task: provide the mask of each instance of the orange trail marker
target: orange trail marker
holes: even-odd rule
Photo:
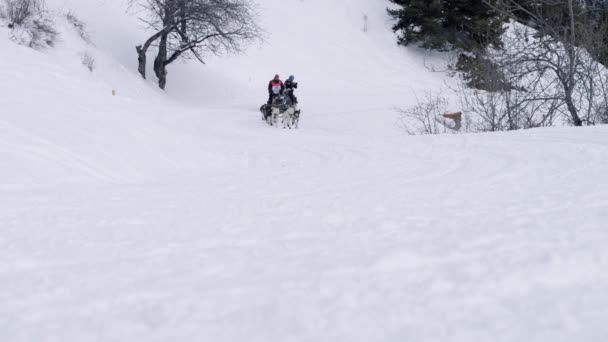
[[[461,112],[455,112],[453,113],[448,113],[442,114],[442,117],[453,120],[454,121],[454,125],[449,125],[445,123],[445,120],[442,120],[438,118],[438,121],[448,128],[455,131],[459,131],[461,129],[462,125],[462,117],[463,113]]]
[[[446,118],[455,119],[462,116],[463,113],[461,112],[457,112],[453,113],[448,113],[441,115]]]

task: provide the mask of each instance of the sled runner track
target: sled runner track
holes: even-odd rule
[[[77,169],[92,177],[105,182],[113,182],[115,183],[126,182],[127,180],[115,174],[113,174],[93,165],[85,159],[78,155],[60,146],[36,136],[30,134],[25,131],[3,121],[0,125],[0,130],[9,133],[1,134],[6,137],[0,140],[0,144],[4,145],[14,152],[19,151],[24,155],[38,161],[45,160],[58,164],[67,169]],[[23,140],[27,141],[27,143],[20,143],[12,142],[15,136]]]
[[[358,113],[366,113],[381,112],[385,112],[395,110],[395,108],[379,107],[372,107],[370,108],[363,108],[336,111],[318,111],[312,112],[315,114],[313,115],[322,116],[345,115],[349,114]]]
[[[419,307],[415,322],[428,329],[441,328],[431,319],[448,312],[464,318],[443,321],[454,331],[483,322],[520,317],[513,323],[541,329],[544,323],[537,321],[537,311],[530,312],[527,294],[545,288],[539,300],[550,313],[544,318],[559,325],[564,319],[556,312],[589,284],[602,284],[606,279],[601,270],[608,266],[604,245],[608,239],[600,221],[576,219],[571,200],[572,195],[588,217],[604,218],[606,184],[593,184],[588,180],[606,171],[607,142],[589,150],[583,141],[557,143],[553,137],[536,136],[537,150],[526,149],[533,139],[521,132],[497,135],[462,135],[410,138],[403,135],[375,136],[381,132],[360,130],[318,129],[294,132],[264,130],[256,122],[233,131],[231,112],[216,113],[221,119],[211,125],[193,111],[183,122],[190,145],[212,150],[193,160],[200,161],[200,172],[153,182],[140,181],[128,186],[118,183],[99,188],[82,186],[76,191],[41,190],[29,193],[11,192],[12,210],[0,210],[0,225],[5,226],[9,239],[0,240],[0,260],[6,260],[0,274],[16,281],[5,284],[5,309],[19,317],[31,315],[46,324],[60,324],[65,318],[83,325],[133,321],[163,327],[164,312],[189,317],[177,326],[187,330],[204,321],[219,329],[205,334],[213,340],[231,326],[263,336],[275,324],[316,324],[319,320],[340,322],[351,330],[353,319],[364,325],[371,313],[393,318],[381,328],[396,332],[402,327],[399,317],[406,317],[411,307]],[[22,140],[53,152],[55,147],[3,129],[9,135],[10,150]],[[608,303],[603,294],[589,293],[590,300],[602,306]],[[563,185],[578,176],[583,186],[577,191]],[[378,329],[371,328],[360,335],[373,341],[378,335]],[[350,336],[331,327],[322,329],[327,335]],[[19,257],[20,250],[37,250],[27,258]],[[18,318],[9,319],[18,328],[27,324]],[[564,266],[573,277],[560,277]],[[235,339],[246,339],[245,333],[235,333]],[[492,328],[484,337],[500,333]],[[67,327],[68,336],[79,334]],[[260,317],[255,322],[241,317]],[[550,188],[563,186],[568,192]],[[10,199],[6,192],[0,200]]]

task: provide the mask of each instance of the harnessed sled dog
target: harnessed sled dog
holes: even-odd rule
[[[288,89],[282,94],[275,96],[271,104],[272,105],[265,104],[260,107],[260,111],[262,114],[262,120],[266,121],[271,126],[277,126],[281,124],[283,128],[298,128],[299,121],[301,110],[297,108],[297,100],[296,100],[292,89]]]

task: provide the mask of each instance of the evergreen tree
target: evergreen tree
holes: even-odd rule
[[[399,44],[406,45],[417,42],[423,48],[443,50],[457,49],[467,51],[474,51],[490,46],[501,47],[500,38],[503,32],[504,19],[489,5],[483,0],[389,0],[400,7],[395,9],[388,9],[388,12],[397,22],[392,29],[399,35]]]

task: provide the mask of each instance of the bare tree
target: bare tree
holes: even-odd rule
[[[167,71],[167,66],[179,59],[195,59],[203,63],[206,55],[211,54],[216,55],[240,52],[251,42],[262,37],[262,31],[256,22],[257,16],[254,7],[250,1],[246,0],[132,0],[142,7],[144,16],[140,19],[155,31],[143,44],[136,47],[138,58],[138,70],[144,79],[146,75],[147,52],[151,46],[156,46],[158,50],[154,63],[154,70],[159,82],[159,88],[164,89],[166,85]]]
[[[575,0],[500,0],[494,5],[500,15],[511,19],[503,36],[504,46],[500,48],[487,48],[460,54],[456,68],[467,72],[460,73],[461,81],[454,90],[460,101],[460,108],[465,114],[465,131],[501,131],[550,126],[556,123],[566,123],[577,126],[608,123],[608,69],[598,61],[598,56],[606,55],[608,40],[603,36],[608,26],[608,19],[594,0],[579,1]],[[438,117],[437,105],[442,103],[428,96],[415,107],[400,111],[403,125],[409,133],[437,133],[443,130],[432,119]],[[528,18],[522,23],[522,17]]]
[[[505,49],[493,52],[493,59],[507,76],[510,82],[527,90],[526,103],[542,103],[541,108],[562,113],[570,124],[577,126],[594,123],[590,119],[594,107],[603,100],[600,92],[604,69],[588,50],[595,45],[602,43],[604,37],[599,37],[596,22],[590,20],[590,16],[575,9],[575,0],[537,0],[534,5],[518,0],[502,0],[496,7],[501,14],[514,19],[506,36],[509,41]],[[516,23],[524,12],[532,28]],[[554,113],[547,112],[545,117],[552,118]],[[586,11],[593,11],[593,8],[582,8]],[[549,13],[546,8],[556,9]]]
[[[455,89],[455,93],[459,95],[461,109],[468,113],[473,131],[500,131],[532,128],[552,125],[557,114],[559,106],[559,100],[545,94],[553,90],[553,86],[548,82],[543,74],[531,72],[521,68],[521,64],[515,63],[508,57],[512,56],[508,51],[502,50],[490,50],[476,51],[473,57],[459,58],[459,63],[468,62],[462,69],[468,71],[460,74],[461,81]],[[506,44],[511,52],[518,47],[512,39],[510,44]],[[513,30],[520,29],[516,27],[508,33],[513,35]]]

